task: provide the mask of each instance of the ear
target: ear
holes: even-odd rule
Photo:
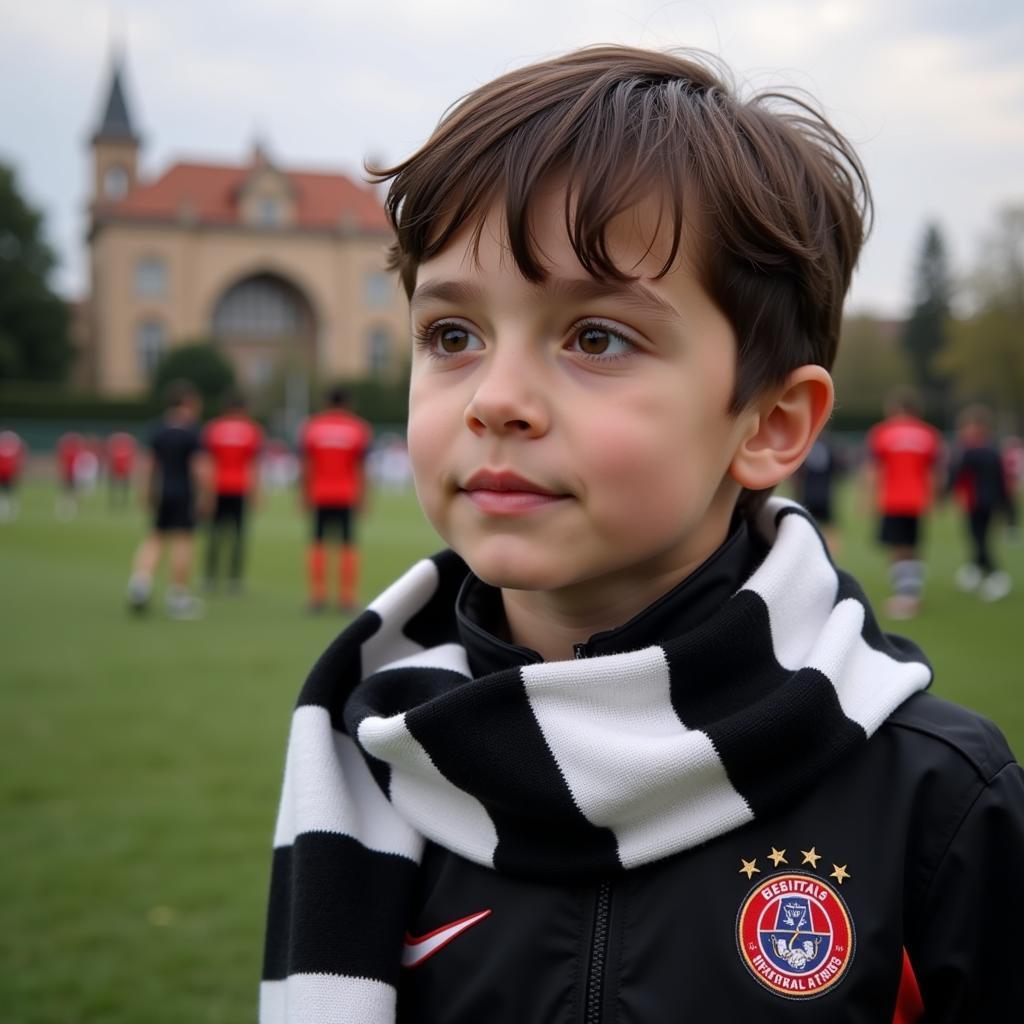
[[[791,372],[782,385],[753,402],[744,415],[750,418],[750,425],[728,469],[732,478],[743,487],[753,490],[760,490],[772,487],[789,477],[798,469],[831,414],[834,395],[832,379],[822,366],[804,365]]]

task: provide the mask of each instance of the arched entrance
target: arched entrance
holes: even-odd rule
[[[218,343],[235,368],[240,383],[253,394],[265,393],[274,383],[296,368],[310,369],[315,365],[316,325],[313,309],[303,293],[285,278],[269,273],[259,273],[237,282],[222,294],[214,307],[212,329]]]

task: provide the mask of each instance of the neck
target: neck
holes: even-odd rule
[[[603,577],[599,584],[587,581],[568,588],[551,591],[502,590],[502,599],[512,642],[538,652],[545,661],[568,660],[574,658],[574,645],[587,642],[595,634],[615,628],[627,622],[688,577],[724,542],[728,531],[724,527],[719,537],[698,556],[681,564],[675,561],[668,565],[655,562],[641,566],[631,566],[621,573]]]

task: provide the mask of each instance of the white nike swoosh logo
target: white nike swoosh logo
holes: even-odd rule
[[[426,935],[417,938],[406,933],[402,957],[402,966],[409,968],[416,967],[464,932],[489,916],[492,911],[487,909],[441,927]]]

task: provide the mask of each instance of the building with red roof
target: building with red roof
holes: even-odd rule
[[[140,177],[138,159],[142,141],[128,110],[121,59],[114,59],[105,108],[91,140],[94,173],[88,238],[91,269],[91,295],[81,311],[82,328],[77,332],[83,352],[81,373],[100,394],[133,395],[144,391],[161,356],[177,343],[212,338],[235,366],[240,383],[254,395],[276,386],[297,368],[323,379],[398,376],[406,359],[407,309],[396,275],[385,270],[386,250],[393,237],[375,189],[344,175],[283,167],[257,144],[244,164],[177,162],[149,181]]]

